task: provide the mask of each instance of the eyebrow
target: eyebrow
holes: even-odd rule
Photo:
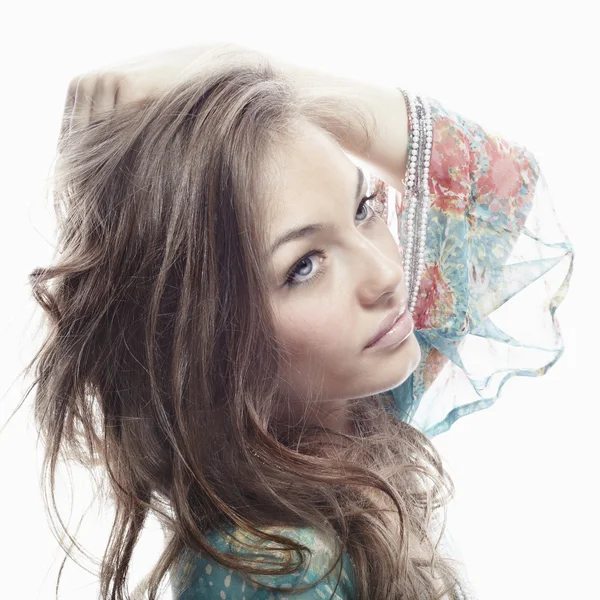
[[[332,224],[316,223],[308,225],[292,228],[277,238],[271,247],[271,255],[281,246],[291,241],[309,236],[317,232],[321,232],[332,228]],[[357,182],[355,196],[356,201],[360,198],[365,178],[362,170],[357,166]]]

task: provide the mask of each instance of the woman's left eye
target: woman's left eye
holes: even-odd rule
[[[368,204],[369,201],[375,199],[377,193],[374,193],[369,196],[363,198],[359,204],[357,211],[357,213],[361,212],[364,207],[368,207],[367,208],[366,216],[369,216],[369,209],[371,212],[371,216],[370,214],[369,220],[374,218],[376,214],[375,210]],[[365,220],[367,219],[363,219],[363,221]]]
[[[309,275],[307,279],[300,281],[297,280],[298,271],[304,266],[315,264],[309,260],[313,257],[318,256],[321,263],[325,255],[325,249],[313,249],[299,259],[289,272],[285,280],[284,284],[291,287],[295,286],[308,284],[313,282],[325,272],[323,267],[313,275]],[[376,198],[376,192],[363,198],[359,204],[356,214],[363,214],[364,218],[358,220],[362,223],[373,220],[379,213],[372,208],[367,202]],[[364,212],[365,207],[368,209]]]

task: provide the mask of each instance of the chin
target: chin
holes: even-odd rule
[[[415,335],[412,331],[407,338],[396,348],[390,354],[390,359],[397,362],[394,366],[394,375],[395,379],[387,389],[391,389],[397,387],[406,381],[419,365],[422,355],[421,348]]]
[[[421,348],[415,335],[413,331],[405,341],[403,345],[407,345],[407,353],[410,352],[410,357],[408,361],[410,364],[410,373],[412,373],[417,367],[421,361],[422,355]]]

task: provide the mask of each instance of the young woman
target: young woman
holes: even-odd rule
[[[53,185],[59,217],[59,251],[55,263],[31,274],[34,295],[49,316],[49,335],[31,365],[36,365],[36,419],[47,448],[45,468],[53,472],[60,452],[104,473],[117,510],[100,575],[101,598],[116,600],[126,591],[130,559],[146,518],[152,513],[164,526],[169,540],[159,562],[135,592],[154,599],[163,580],[169,575],[175,599],[325,598],[373,600],[476,597],[443,527],[453,484],[429,438],[448,429],[457,418],[492,405],[509,377],[543,375],[564,351],[554,312],[567,292],[573,264],[573,247],[558,224],[540,167],[528,150],[491,134],[432,99],[304,69],[232,44],[182,49],[138,63],[74,78],[69,90]]]

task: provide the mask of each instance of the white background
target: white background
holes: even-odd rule
[[[597,597],[598,535],[598,393],[596,360],[598,333],[597,286],[600,135],[597,86],[599,48],[592,45],[597,23],[590,14],[592,2],[559,3],[503,0],[499,2],[324,2],[130,2],[56,2],[13,4],[4,11],[1,41],[2,207],[0,246],[3,280],[0,311],[0,426],[5,425],[26,387],[17,377],[35,349],[31,337],[37,317],[26,279],[28,272],[49,262],[54,242],[54,219],[45,184],[54,152],[68,82],[73,76],[127,58],[191,43],[221,40],[243,43],[305,65],[408,89],[436,98],[447,107],[530,149],[539,161],[553,195],[558,214],[577,251],[571,291],[557,312],[567,348],[563,357],[543,378],[515,378],[506,384],[501,400],[493,407],[457,422],[450,431],[434,439],[457,485],[456,499],[450,509],[450,529],[460,544],[472,582],[484,600],[547,600]],[[0,598],[51,600],[62,555],[45,519],[38,481],[40,458],[31,421],[31,397],[0,434]],[[96,576],[68,562],[58,598],[85,600],[97,598]],[[111,520],[91,508],[79,541],[99,558]],[[163,539],[157,528],[148,530],[134,559],[134,580],[151,568]],[[76,492],[70,526],[72,532],[91,498],[86,475],[74,470],[72,484]],[[59,505],[69,520],[68,476],[59,480]]]

